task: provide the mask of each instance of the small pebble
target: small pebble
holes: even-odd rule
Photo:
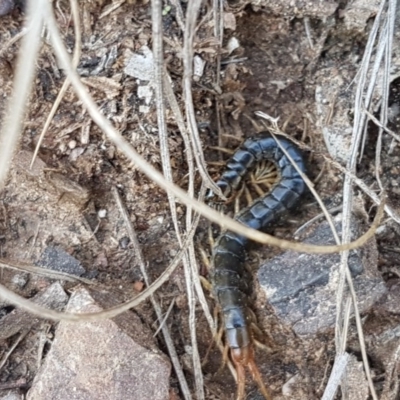
[[[107,215],[107,210],[103,209],[102,209],[98,211],[98,217],[101,219],[105,218]]]
[[[119,240],[119,245],[121,249],[127,249],[128,246],[130,242],[130,238],[126,236],[125,236]]]
[[[63,153],[66,151],[67,147],[65,144],[66,143],[60,143],[59,148],[59,150]]]
[[[16,274],[12,279],[12,284],[13,284],[15,288],[22,289],[27,284],[28,280],[28,275],[26,274]]]
[[[171,257],[175,257],[177,254],[177,250],[173,249],[172,248],[169,252],[171,256]]]
[[[143,290],[144,284],[142,281],[137,281],[133,283],[133,287],[135,291],[140,292]]]
[[[68,146],[71,150],[75,148],[77,144],[78,143],[74,140],[71,140],[68,144]]]

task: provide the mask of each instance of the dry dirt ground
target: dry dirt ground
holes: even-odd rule
[[[151,280],[156,280],[179,250],[171,219],[166,194],[136,169],[91,121],[71,88],[67,91],[42,143],[33,170],[28,167],[44,123],[63,82],[63,74],[48,43],[44,40],[37,65],[37,75],[24,124],[21,143],[0,202],[1,258],[15,264],[46,265],[45,258],[73,256],[67,263],[80,270],[81,276],[101,284],[121,302],[142,291],[143,281],[131,243],[112,194],[115,186],[122,197],[138,235]],[[269,8],[244,6],[239,2],[226,5],[224,42],[221,50],[214,38],[210,2],[202,5],[194,52],[206,63],[204,71],[193,83],[194,104],[210,174],[216,178],[221,170],[211,162],[221,161],[221,154],[211,148],[218,145],[233,148],[256,131],[254,112],[260,110],[278,118],[286,133],[313,149],[305,152],[310,175],[318,192],[329,208],[341,204],[342,175],[320,156],[328,153],[321,131],[321,120],[327,121],[328,114],[351,99],[351,91],[345,91],[357,72],[374,15],[373,9],[352,26],[346,19],[348,1],[342,1],[330,17],[309,13],[310,17],[291,13],[273,14]],[[151,47],[150,3],[126,1],[107,14],[108,1],[82,2],[82,52],[78,70],[101,111],[144,158],[161,170],[155,105],[141,97],[139,87],[147,83],[126,74],[127,60]],[[290,326],[284,325],[265,302],[265,295],[257,288],[253,309],[276,345],[272,354],[257,351],[257,359],[264,380],[278,397],[291,377],[298,376],[295,398],[317,399],[321,397],[334,360],[334,330],[329,329],[305,340],[295,335]],[[379,393],[384,386],[385,368],[393,343],[385,347],[377,338],[398,326],[400,312],[397,308],[400,292],[398,256],[399,227],[387,220],[378,235],[378,268],[387,288],[386,297],[362,316],[374,382]],[[56,323],[36,322],[0,368],[0,391],[17,386],[22,394],[28,390],[37,370],[50,347]],[[183,271],[178,269],[157,295],[165,312],[173,298],[176,302],[167,321],[188,379],[192,384],[192,373],[187,351],[190,338]],[[7,99],[10,95],[19,42],[1,50],[21,29],[24,14],[16,10],[0,19],[0,109],[3,120]],[[182,64],[182,34],[179,28],[175,7],[165,3],[163,22],[165,41],[165,65],[173,80],[179,105],[185,109],[181,92]],[[236,385],[226,368],[220,373],[221,355],[214,347],[208,355],[204,370],[207,399],[233,399]],[[400,149],[385,136],[383,143],[381,175],[393,209],[399,210],[400,191],[398,183]],[[5,268],[1,271],[1,283],[29,299],[54,282],[50,278]],[[277,222],[269,231],[277,236],[290,239],[297,228],[320,212],[312,196],[307,196],[296,212]],[[179,129],[171,114],[167,114],[168,138],[175,183],[186,189],[186,166]],[[372,125],[358,175],[369,184],[373,184],[376,130]],[[72,51],[75,39],[67,1],[58,1],[55,15],[66,44]],[[205,359],[212,337],[200,307],[196,318],[200,356]],[[142,321],[153,330],[157,329],[156,319],[150,304],[146,302],[135,309]],[[252,269],[279,252],[275,249],[251,249]],[[355,326],[351,321],[347,350],[360,361],[360,353]],[[374,213],[371,202],[360,195],[359,203],[366,227]],[[3,356],[12,348],[19,334],[15,333],[0,342],[0,349]],[[207,222],[202,220],[195,241],[206,247]],[[400,82],[395,80],[391,87],[391,105],[399,101]],[[171,398],[181,398],[176,376],[171,374]],[[248,399],[260,399],[255,385],[248,381]],[[2,301],[0,312],[3,318],[15,308]],[[217,80],[216,63],[221,56],[221,79]],[[166,352],[164,340],[159,336],[158,347]],[[391,120],[391,130],[397,130],[396,115]],[[233,38],[239,42],[238,48],[232,50]],[[66,282],[63,287],[70,290],[75,284]],[[44,344],[38,340],[45,333],[47,339]],[[184,13],[188,3],[181,1]],[[350,122],[352,110],[348,109],[347,114]],[[182,205],[177,214],[184,216]]]

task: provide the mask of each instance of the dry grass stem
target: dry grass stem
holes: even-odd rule
[[[112,190],[114,198],[117,204],[124,221],[125,225],[134,248],[135,254],[139,263],[140,270],[148,288],[150,285],[150,281],[148,276],[144,258],[142,252],[141,247],[138,241],[136,233],[131,222],[127,211],[118,192],[117,188],[114,187]],[[165,324],[161,324],[160,328],[161,328],[174,369],[179,381],[180,386],[185,399],[189,400],[191,397],[190,391],[181,366],[168,326]],[[162,311],[160,306],[154,295],[150,295],[150,300],[154,309],[158,319],[161,320],[162,316]]]
[[[350,357],[348,353],[342,353],[336,357],[335,362],[330,375],[327,385],[321,400],[334,400],[336,393],[346,369]]]
[[[162,24],[162,1],[156,0],[152,0],[152,7],[153,47],[153,52],[155,60],[155,76],[156,96],[157,114],[162,164],[165,178],[168,182],[173,183],[172,172],[168,142],[168,135],[166,127],[164,97],[164,78]],[[191,339],[192,353],[192,360],[195,378],[196,396],[199,400],[204,398],[204,383],[197,343],[195,317],[195,311],[196,301],[193,288],[193,279],[198,273],[197,269],[193,274],[190,266],[188,253],[184,253],[182,260],[184,266],[186,286],[186,291],[188,299],[189,311],[189,326]],[[182,246],[182,241],[176,208],[175,197],[170,193],[168,193],[169,204],[175,230],[179,244]],[[193,164],[189,166],[189,186],[188,193],[190,197],[194,197],[194,167]],[[192,210],[189,206],[186,211],[186,229],[190,230],[192,223]],[[169,101],[176,105],[176,100],[170,91]],[[193,242],[189,244],[189,253],[194,254]],[[188,391],[184,398],[190,398],[190,392]],[[192,161],[190,152],[190,157],[189,162]]]
[[[387,2],[382,0],[380,10],[375,20],[366,48],[360,70],[360,75],[357,86],[355,102],[353,131],[349,158],[346,169],[355,175],[357,161],[357,157],[360,151],[366,126],[366,114],[361,111],[364,109],[369,109],[377,78],[381,61],[388,38],[387,20],[382,21],[380,17]],[[368,362],[361,320],[358,310],[358,306],[351,275],[348,266],[348,261],[349,251],[344,251],[341,256],[341,264],[337,296],[337,314],[335,335],[338,355],[342,354],[343,350],[342,345],[345,339],[342,336],[342,326],[347,324],[345,310],[342,305],[344,297],[345,283],[346,281],[352,298],[357,329],[364,367],[371,395],[374,400],[378,400],[372,380]],[[351,226],[351,218],[353,203],[353,183],[349,175],[345,175],[343,191],[342,239],[343,243],[350,242]],[[378,48],[375,50],[373,45],[379,26],[381,30],[380,40],[378,42]],[[369,68],[373,50],[376,51],[375,61],[371,71]],[[367,75],[370,71],[370,75],[368,80],[369,84],[366,91]]]
[[[7,352],[5,353],[0,361],[0,370],[2,369],[10,356],[16,348],[18,345],[25,337],[29,331],[30,330],[25,330],[21,332],[16,339]]]
[[[0,259],[0,268],[7,268],[28,273],[44,276],[51,279],[55,279],[72,282],[80,282],[89,285],[94,284],[90,280],[66,273],[36,266],[27,263],[21,262],[11,261],[13,260]]]
[[[4,121],[3,125],[0,130],[1,133],[0,138],[2,144],[0,148],[0,158],[2,161],[0,164],[0,188],[4,188],[5,181],[10,163],[20,138],[22,122],[24,117],[27,102],[30,97],[30,92],[36,68],[36,61],[38,57],[41,40],[41,33],[43,25],[44,14],[42,10],[47,7],[47,0],[38,0],[35,4],[32,0],[29,4],[27,12],[27,24],[29,27],[29,35],[24,36],[22,42],[17,63],[14,81],[14,86],[6,114],[8,116]]]
[[[30,166],[32,168],[45,135],[64,96],[70,84],[67,77],[66,78],[51,109],[41,133],[40,134],[32,159]],[[75,29],[75,41],[74,52],[72,60],[72,65],[74,69],[78,66],[81,53],[81,34],[79,12],[79,8],[76,0],[70,0],[70,4],[72,13],[73,24]]]

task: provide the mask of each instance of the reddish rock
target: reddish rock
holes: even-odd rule
[[[139,318],[132,312],[126,312],[115,320],[103,320],[92,322],[73,323],[61,322],[58,326],[53,344],[27,395],[28,400],[50,399],[109,400],[134,399],[147,400],[169,400],[169,380],[171,367],[169,361],[152,344],[152,339],[145,341],[138,339],[144,333],[148,334],[147,328],[142,325]],[[72,296],[67,308],[68,312],[96,312],[102,309],[85,289],[80,288]],[[137,332],[134,339],[132,335],[132,328]]]

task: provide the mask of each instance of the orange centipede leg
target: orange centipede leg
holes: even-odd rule
[[[262,394],[266,400],[273,400],[268,390],[264,384],[260,373],[254,359],[254,351],[252,345],[251,345],[240,348],[231,348],[231,357],[234,363],[236,369],[237,375],[237,396],[236,400],[243,400],[245,392],[245,366],[249,369],[253,379],[257,384]]]
[[[268,390],[264,384],[262,380],[262,378],[257,366],[254,360],[254,358],[251,359],[250,358],[247,365],[251,373],[254,380],[257,384],[261,392],[266,400],[272,400],[272,398]]]
[[[244,400],[245,392],[245,370],[242,364],[235,363],[235,367],[237,375],[237,393],[236,400]]]

